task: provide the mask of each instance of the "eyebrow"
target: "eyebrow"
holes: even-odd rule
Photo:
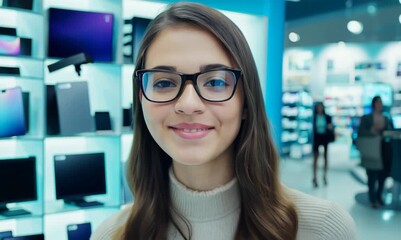
[[[201,72],[215,69],[224,68],[229,68],[228,66],[221,64],[210,64],[206,65],[202,65],[200,68],[200,70]]]
[[[202,65],[200,68],[200,72],[202,72],[215,69],[224,68],[228,68],[230,67],[223,64],[219,64],[215,63],[216,64],[212,64]],[[173,66],[164,65],[160,65],[152,68],[150,69],[162,70],[177,71],[177,68]]]
[[[164,65],[159,65],[161,66],[156,66],[150,69],[160,70],[163,70],[176,71],[176,67]]]

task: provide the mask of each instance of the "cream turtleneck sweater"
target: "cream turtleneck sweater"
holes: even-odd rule
[[[240,202],[239,187],[235,178],[225,185],[210,191],[198,192],[188,189],[176,179],[172,171],[170,171],[170,187],[172,203],[176,210],[188,220],[191,225],[193,240],[229,240],[234,238],[240,213]],[[331,202],[313,197],[292,189],[286,188],[285,190],[290,199],[295,203],[297,210],[299,222],[297,240],[356,240],[355,227],[355,223],[347,212],[337,205]],[[131,205],[122,210],[117,214],[112,216],[104,221],[92,235],[91,240],[110,240],[117,229],[126,221],[131,210]],[[183,239],[175,228],[169,227],[168,239]]]

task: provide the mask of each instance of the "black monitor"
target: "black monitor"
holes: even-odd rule
[[[87,154],[54,155],[55,184],[56,190],[56,199],[63,199],[65,203],[72,204],[83,207],[102,205],[102,203],[94,201],[90,202],[85,201],[84,197],[87,196],[101,194],[105,194],[106,192],[105,158],[104,153],[85,153]]]
[[[29,158],[7,159],[0,159],[0,215],[11,216],[26,214],[29,214],[29,212],[25,210],[21,209],[13,210],[6,207],[6,203],[13,203],[37,200],[37,189],[36,166],[36,157],[27,157]]]
[[[113,61],[113,14],[111,13],[90,12],[73,10],[66,9],[50,8],[49,13],[48,51],[48,57],[65,58],[82,52],[88,55],[96,62],[109,62]]]
[[[19,8],[23,9],[32,10],[33,8],[33,0],[3,0],[3,6],[15,8]]]
[[[36,234],[34,235],[27,235],[21,236],[7,237],[2,240],[44,240],[44,234]]]

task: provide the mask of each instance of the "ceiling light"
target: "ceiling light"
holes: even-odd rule
[[[358,34],[362,33],[363,29],[363,27],[362,23],[358,21],[352,20],[353,21],[349,21],[347,25],[347,29],[352,33],[354,34]]]
[[[367,12],[371,15],[372,15],[376,14],[377,10],[377,8],[374,4],[370,4],[367,8]]]
[[[399,21],[401,24],[401,13],[399,17]],[[400,0],[400,1],[401,1],[401,0]]]
[[[289,33],[289,37],[288,35],[290,41],[293,42],[298,42],[300,40],[300,36],[296,33],[294,32]]]

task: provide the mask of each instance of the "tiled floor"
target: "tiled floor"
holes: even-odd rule
[[[357,160],[350,160],[341,156],[341,153],[336,154],[332,152],[329,157],[330,165],[328,177],[328,186],[324,187],[320,186],[316,189],[312,187],[312,159],[308,158],[303,160],[283,159],[281,165],[281,177],[283,182],[288,186],[312,195],[334,201],[341,205],[350,212],[357,225],[358,240],[375,240],[379,239],[388,240],[401,240],[401,211],[397,211],[378,209],[372,209],[366,206],[361,205],[355,201],[355,194],[367,191],[367,187],[358,181],[351,175],[350,171],[354,171],[362,180],[366,179],[364,170],[357,166]],[[321,181],[323,170],[320,165],[319,173],[319,180]],[[389,179],[386,184],[389,186],[392,184],[391,179]],[[322,165],[323,159],[318,161]]]

